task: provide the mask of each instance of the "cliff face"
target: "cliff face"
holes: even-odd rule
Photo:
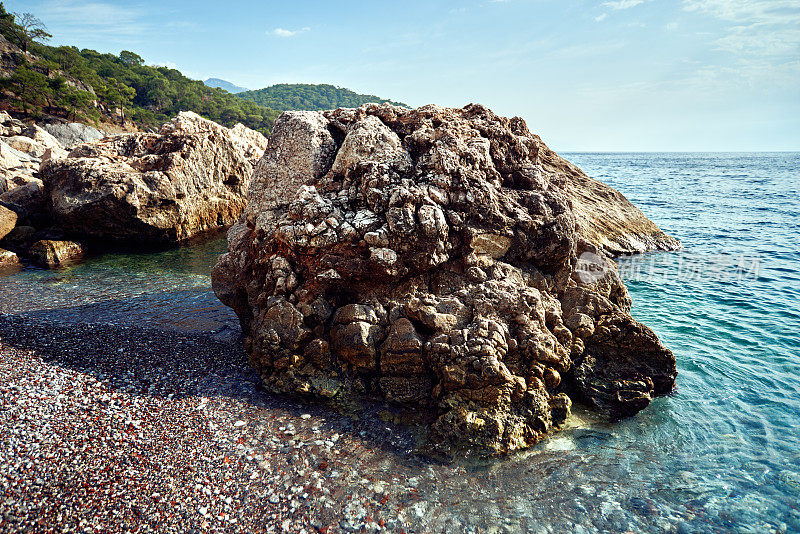
[[[548,149],[519,118],[506,119],[477,104],[454,110],[432,106],[411,110],[385,105],[366,105],[359,108],[320,112],[285,112],[277,121],[266,153],[255,169],[244,216],[229,232],[229,252],[221,257],[213,273],[214,290],[240,316],[252,362],[260,369],[266,386],[276,391],[325,397],[365,396],[426,410],[431,416],[428,445],[443,453],[465,447],[501,453],[529,446],[560,425],[570,413],[571,397],[580,396],[611,416],[632,415],[647,405],[653,396],[671,391],[676,373],[674,357],[648,328],[630,317],[630,298],[608,254],[679,246],[614,189],[593,180]]]
[[[187,239],[202,232],[230,225],[239,217],[245,207],[248,184],[254,166],[267,146],[265,137],[240,125],[229,129],[189,112],[182,112],[156,134],[144,133],[110,135],[98,141],[77,146],[65,158],[45,161],[40,168],[40,176],[44,182],[46,196],[55,222],[69,234],[85,237],[153,243],[173,243]]]

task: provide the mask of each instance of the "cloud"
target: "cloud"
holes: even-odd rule
[[[645,0],[616,0],[614,1],[608,1],[603,3],[602,5],[611,9],[618,10],[628,9],[644,3]]]
[[[794,29],[778,29],[772,28],[766,31],[758,24],[743,26],[738,26],[730,29],[728,34],[715,41],[717,49],[731,52],[742,55],[753,55],[761,57],[770,56],[778,57],[791,56],[797,53],[800,48],[800,30]]]
[[[684,10],[708,13],[723,20],[734,22],[785,23],[797,22],[800,15],[800,0],[683,0]]]
[[[678,23],[673,21],[674,22],[667,23],[663,28],[667,31],[673,31],[677,30],[678,26]]]
[[[305,27],[301,29],[297,30],[290,30],[278,27],[273,30],[267,33],[279,37],[283,37],[288,38],[304,32],[310,31],[310,27]]]
[[[148,30],[150,26],[140,21],[144,13],[139,10],[103,2],[80,2],[76,0],[53,0],[43,5],[42,13],[46,15],[48,21],[52,21],[54,27],[58,26],[71,31],[81,30],[95,33],[130,36],[139,34]]]
[[[606,19],[608,15],[605,13],[603,13],[593,19],[597,22],[601,22]]]
[[[683,0],[684,10],[708,15],[735,25],[725,28],[725,35],[715,40],[716,49],[733,53],[742,56],[749,56],[781,58],[795,58],[800,51],[800,0]]]

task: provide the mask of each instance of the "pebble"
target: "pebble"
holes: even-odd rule
[[[0,498],[0,533],[23,532],[252,533],[427,532],[595,532],[605,529],[645,532],[694,532],[709,521],[713,500],[678,497],[668,506],[624,482],[604,486],[595,483],[592,461],[583,465],[568,451],[541,451],[483,464],[442,465],[413,456],[414,436],[398,427],[388,426],[376,415],[384,406],[360,414],[358,421],[322,407],[266,395],[240,346],[202,336],[113,326],[54,324],[0,315]],[[771,531],[792,532],[800,525],[800,514],[775,514],[768,526]],[[775,477],[778,485],[795,488],[796,470],[785,469]],[[699,491],[698,478],[687,471],[674,478],[679,485]]]

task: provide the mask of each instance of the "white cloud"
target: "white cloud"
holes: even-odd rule
[[[115,5],[103,2],[80,2],[76,0],[53,0],[43,5],[42,14],[47,18],[46,22],[52,21],[53,28],[60,27],[65,28],[71,31],[81,30],[96,33],[119,35],[137,35],[148,30],[149,26],[141,21],[143,14],[140,10]]]
[[[800,13],[800,0],[683,0],[684,10],[704,12],[724,20],[735,22],[784,23],[798,22]]]
[[[277,28],[267,33],[279,37],[291,37],[301,33],[309,31],[310,29],[309,27],[305,27],[298,30],[290,30],[282,28]]]
[[[667,31],[673,31],[677,30],[678,26],[678,23],[673,21],[674,22],[667,23],[663,28]]]
[[[724,35],[715,41],[716,48],[743,56],[772,57],[777,58],[782,57],[795,58],[800,52],[800,0],[683,0],[684,11],[706,14],[735,25],[726,28]]]
[[[716,40],[717,49],[744,55],[769,56],[791,56],[796,54],[800,48],[800,29],[777,29],[773,28],[766,30],[758,24],[744,26],[738,26],[730,29],[728,34]]]
[[[601,22],[607,18],[607,14],[605,13],[603,13],[593,19],[597,22]]]
[[[628,9],[644,3],[645,0],[615,0],[604,2],[602,5],[611,9],[618,10]]]

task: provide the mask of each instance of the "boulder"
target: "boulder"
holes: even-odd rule
[[[15,136],[4,138],[5,143],[14,149],[33,158],[41,158],[45,151],[47,149],[31,138],[21,135]]]
[[[34,261],[42,267],[53,268],[66,265],[79,259],[84,253],[84,248],[80,243],[72,241],[56,240],[39,240],[29,248],[28,253]]]
[[[22,133],[23,135],[30,138],[45,149],[52,149],[57,148],[63,150],[64,147],[60,144],[58,140],[40,126],[31,123]]]
[[[247,190],[254,165],[262,155],[267,142],[264,137],[243,127],[228,129],[190,112],[182,112],[157,133],[117,134],[74,148],[66,159],[49,159],[43,162],[39,171],[45,185],[47,198],[54,220],[71,234],[94,238],[151,243],[177,243],[203,232],[229,226],[239,217],[245,207]]]
[[[221,256],[211,275],[216,295],[239,315],[251,361],[259,368],[266,387],[277,392],[325,397],[364,397],[403,405],[429,414],[427,449],[445,455],[465,448],[487,453],[500,453],[527,447],[565,423],[573,400],[584,400],[612,418],[636,414],[655,396],[671,391],[677,371],[674,356],[647,327],[632,319],[628,294],[610,254],[674,248],[679,245],[612,188],[594,180],[550,150],[519,118],[506,119],[477,104],[456,110],[429,105],[415,110],[369,103],[359,108],[320,112],[285,112],[276,122],[265,155],[256,168],[244,217],[228,233],[229,252]]]
[[[0,205],[0,239],[4,238],[7,235],[15,228],[18,218],[17,213],[12,210]]]
[[[0,114],[0,136],[4,136],[4,137],[17,135],[21,134],[24,128],[24,123],[11,117],[7,112],[3,111]]]
[[[53,159],[62,159],[67,157],[69,153],[64,149],[60,147],[50,147],[46,149],[41,157],[41,161],[42,163],[48,160]]]
[[[42,125],[42,129],[52,136],[63,148],[71,149],[80,144],[93,141],[98,140],[105,136],[105,133],[97,129],[87,125],[79,123],[51,123]]]
[[[30,177],[28,181],[22,185],[17,186],[0,195],[0,205],[14,211],[17,215],[19,219],[28,222],[32,222],[34,226],[42,226],[49,218],[49,214],[47,213],[43,187],[41,180]]]
[[[4,141],[0,139],[0,169],[5,171],[21,167],[24,161],[28,161],[28,158],[24,154],[10,146]]]
[[[4,268],[12,266],[19,266],[20,262],[19,257],[13,252],[0,248],[0,268]]]

